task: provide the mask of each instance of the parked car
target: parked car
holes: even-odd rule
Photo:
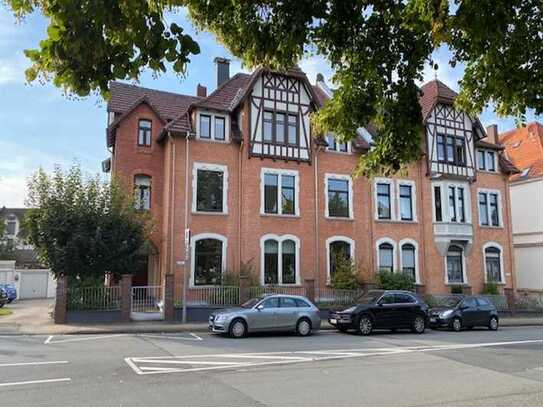
[[[17,291],[15,285],[11,284],[0,284],[0,287],[3,288],[6,292],[8,296],[8,303],[10,303],[13,301],[17,298]]]
[[[496,307],[486,298],[478,296],[468,296],[464,297],[459,297],[451,298],[445,306],[430,309],[430,327],[435,328],[446,327],[458,332],[464,328],[470,329],[476,326],[485,326],[492,330],[497,330],[499,325],[499,319]]]
[[[4,306],[9,301],[8,299],[8,295],[6,291],[2,288],[0,286],[0,308]]]
[[[335,312],[331,312],[329,318],[329,323],[341,331],[345,331],[352,329],[363,335],[369,335],[375,329],[389,329],[394,330],[404,328],[408,328],[417,333],[424,333],[427,324],[428,308],[427,304],[414,293],[407,291],[390,291],[372,290],[360,299],[358,304],[342,311]]]
[[[319,329],[321,321],[318,308],[305,297],[290,295],[268,295],[248,300],[239,307],[219,310],[211,314],[209,318],[209,330],[215,333],[226,334],[238,339],[249,333],[268,331],[292,331],[301,336],[308,336],[315,330]]]

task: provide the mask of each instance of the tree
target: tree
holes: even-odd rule
[[[137,79],[145,67],[159,73],[166,70],[166,62],[173,63],[173,71],[184,74],[191,56],[199,53],[199,47],[177,24],[164,24],[164,12],[185,7],[198,28],[211,31],[229,50],[249,67],[263,66],[273,69],[281,69],[294,65],[307,53],[317,53],[326,58],[335,72],[333,80],[337,87],[334,96],[315,117],[316,132],[334,131],[339,141],[354,139],[356,128],[372,123],[377,129],[375,148],[361,158],[358,170],[365,175],[396,172],[412,160],[419,158],[422,126],[417,81],[421,80],[425,63],[432,63],[432,52],[443,45],[448,46],[453,55],[450,65],[461,63],[466,67],[457,106],[472,115],[479,113],[491,102],[499,114],[523,116],[529,107],[539,114],[543,112],[543,49],[541,42],[543,27],[543,6],[541,0],[296,0],[286,1],[264,0],[252,2],[237,0],[150,0],[144,1],[112,0],[78,1],[42,0],[4,0],[19,17],[39,8],[50,21],[46,36],[38,49],[25,51],[33,64],[26,72],[29,81],[41,77],[68,91],[83,96],[98,89],[107,98],[109,81],[115,79]]]
[[[15,253],[15,245],[13,241],[5,236],[5,226],[4,219],[0,217],[0,260],[16,260]]]
[[[110,272],[116,277],[136,270],[140,250],[146,241],[149,230],[149,218],[147,214],[137,211],[132,198],[121,185],[114,180],[110,183],[101,182],[99,177],[84,179],[80,168],[75,165],[65,174],[58,166],[51,176],[40,169],[33,175],[28,184],[29,193],[27,203],[32,209],[28,210],[25,220],[29,242],[33,244],[41,261],[48,265],[56,277],[64,275],[73,281],[74,278],[80,281],[102,278],[106,272]]]

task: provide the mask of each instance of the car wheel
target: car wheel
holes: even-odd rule
[[[241,319],[235,319],[230,325],[229,332],[230,336],[237,339],[245,336],[247,331],[246,323]]]
[[[371,334],[373,328],[373,324],[371,320],[368,316],[364,315],[360,317],[358,327],[358,332],[362,335],[367,335]]]
[[[452,320],[451,325],[451,329],[456,332],[457,332],[461,331],[462,327],[462,321],[457,317],[456,317]]]
[[[296,333],[300,336],[304,337],[310,335],[312,330],[311,322],[307,319],[303,318],[298,321],[298,322],[296,326]]]
[[[426,327],[425,324],[425,319],[421,316],[416,316],[413,321],[412,324],[412,332],[419,334],[425,333],[424,332]]]
[[[494,316],[492,317],[491,317],[489,322],[488,327],[490,330],[494,331],[498,330],[499,324],[499,323],[498,319]]]

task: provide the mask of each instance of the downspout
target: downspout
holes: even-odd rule
[[[183,281],[182,294],[183,298],[182,319],[183,324],[187,322],[186,313],[187,315],[186,302],[187,292],[188,276],[190,272],[190,236],[189,239],[185,238],[185,256],[183,272]],[[184,230],[185,234],[189,228],[189,171],[190,167],[189,162],[190,133],[186,132],[186,144],[185,151],[186,149],[185,162],[185,215],[184,224],[185,228]]]
[[[170,185],[170,246],[170,273],[175,273],[175,269],[174,252],[175,246],[174,242],[175,238],[175,228],[174,224],[175,214],[175,157],[176,159],[175,149],[176,145],[174,140],[172,137],[170,132],[168,132],[168,136],[172,144],[172,149]]]
[[[514,244],[512,226],[512,216],[511,205],[509,184],[508,177],[504,177],[505,195],[506,206],[508,221],[507,226],[508,243],[511,268],[510,272],[511,274],[511,287],[514,294],[516,291],[516,274],[514,258]]]
[[[314,208],[315,236],[315,256],[316,278],[316,282],[315,286],[318,293],[320,288],[320,271],[319,236],[319,220],[318,179],[318,157],[320,150],[320,146],[317,146],[315,151],[314,170],[314,200],[315,204]]]
[[[242,181],[243,177],[243,167],[242,162],[244,143],[243,138],[240,143],[239,153],[238,158],[238,266],[241,272],[242,256],[242,219],[243,197],[243,185]]]
[[[417,211],[420,212],[416,215],[419,217],[419,230],[421,246],[419,252],[416,254],[420,257],[422,253],[422,261],[420,262],[419,273],[420,284],[423,285],[423,276],[425,275],[426,265],[426,244],[425,223],[424,210],[423,205],[425,204],[424,197],[423,184],[422,165],[422,161],[420,161],[418,166],[419,180],[419,205],[417,205]],[[433,218],[432,223],[433,225]]]

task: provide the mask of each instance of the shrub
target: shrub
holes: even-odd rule
[[[488,295],[499,295],[499,290],[497,284],[494,282],[489,282],[485,284],[485,285],[482,293]]]
[[[380,271],[377,275],[377,284],[378,288],[388,290],[408,290],[412,291],[414,288],[414,282],[412,278],[408,275],[404,273],[400,272],[396,272]]]
[[[451,289],[451,294],[463,294],[463,291],[462,286],[458,285],[452,285],[450,291]]]
[[[357,276],[357,268],[355,263],[349,258],[340,254],[335,257],[335,270],[331,278],[331,284],[332,288],[337,289],[356,289],[360,287],[360,282]]]

